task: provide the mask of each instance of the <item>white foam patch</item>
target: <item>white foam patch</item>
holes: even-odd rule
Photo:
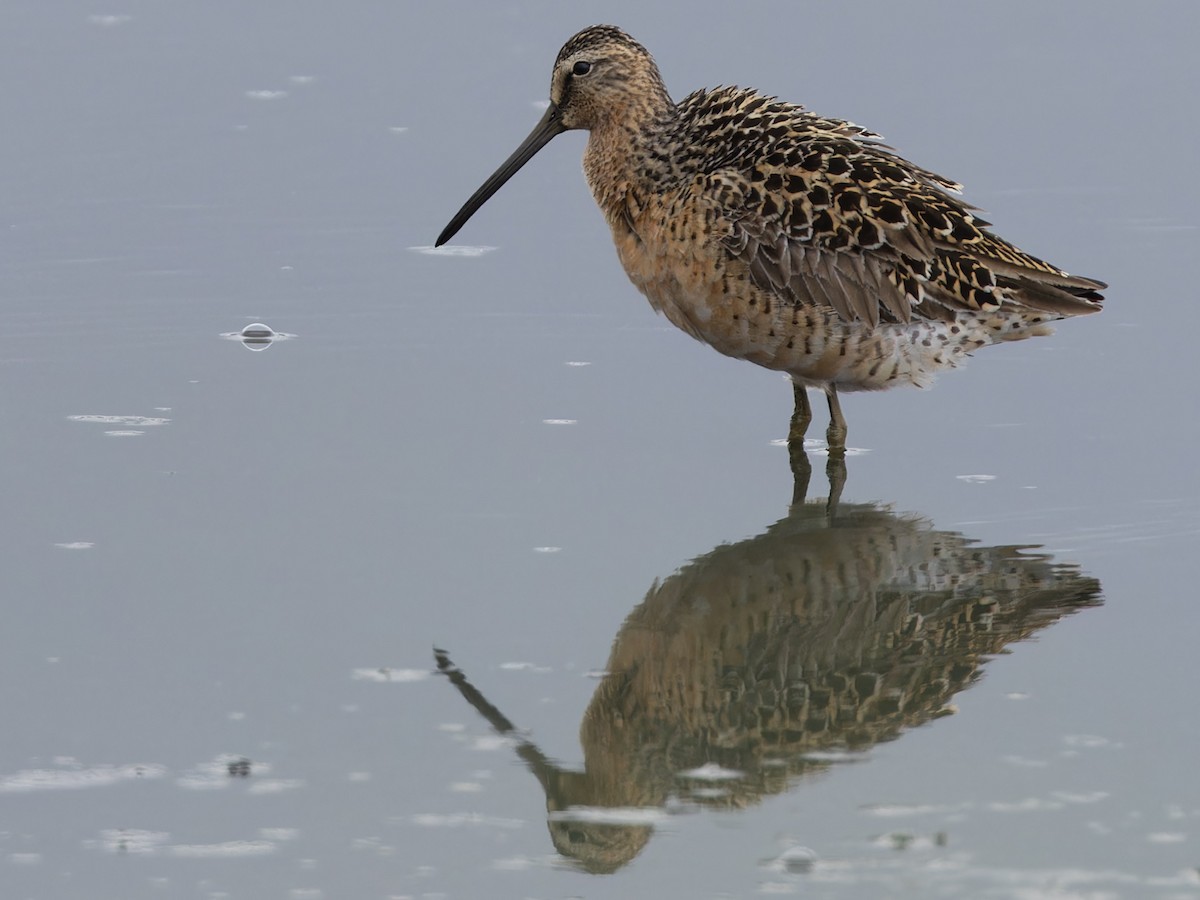
[[[168,855],[189,858],[233,858],[263,856],[274,853],[279,847],[272,841],[228,841],[214,844],[186,844],[172,845],[166,848]]]
[[[970,808],[970,804],[946,805],[924,804],[877,804],[864,807],[864,812],[884,818],[907,816],[931,815],[935,814],[940,815],[960,813]]]
[[[112,27],[124,24],[132,20],[132,16],[125,14],[98,14],[94,15],[89,15],[87,19],[91,24],[103,27]]]
[[[578,420],[574,419],[562,419],[542,419],[543,424],[552,425],[573,425],[578,424]]]
[[[745,777],[745,773],[738,770],[728,769],[713,763],[708,763],[697,768],[680,772],[680,776],[696,780],[711,781],[719,781],[736,780]]]
[[[867,758],[867,754],[863,752],[857,752],[832,750],[830,751],[812,751],[802,754],[803,759],[816,762],[849,763],[858,762]]]
[[[501,735],[487,735],[476,737],[471,743],[471,749],[483,752],[491,752],[501,750],[507,750],[512,744],[512,739]]]
[[[518,829],[524,827],[525,822],[519,819],[488,816],[478,813],[458,813],[444,814],[424,813],[411,816],[410,821],[414,824],[428,828],[453,828],[479,826],[503,828],[508,829]]]
[[[817,456],[827,456],[829,452],[827,443],[823,440],[807,438],[803,441],[803,450]],[[846,457],[853,457],[862,456],[872,452],[869,448],[848,447],[843,450]],[[770,440],[768,445],[785,448],[789,446],[789,440],[784,438]]]
[[[71,415],[66,418],[71,421],[95,424],[125,425],[139,428],[157,426],[168,424],[171,418],[119,415],[102,415],[88,414],[86,415]]]
[[[265,827],[258,829],[259,835],[265,840],[277,842],[296,840],[300,835],[300,830],[296,828],[284,827]]]
[[[351,850],[371,852],[381,855],[391,855],[395,848],[383,842],[381,838],[377,836],[354,838],[350,843]]]
[[[536,861],[528,857],[511,857],[509,858],[493,860],[492,865],[493,868],[500,871],[526,871],[532,868],[537,864]]]
[[[550,821],[580,822],[599,824],[634,825],[653,825],[666,819],[667,813],[659,808],[623,807],[600,807],[572,806],[564,810],[551,812],[548,817]]]
[[[988,809],[995,812],[1010,813],[1018,813],[1048,811],[1058,810],[1063,808],[1064,803],[1041,798],[1032,797],[1010,802],[1004,801],[993,802],[987,805]]]
[[[561,552],[562,547],[552,546],[541,546],[533,548],[534,552],[548,554]]]
[[[408,247],[409,250],[426,255],[457,257],[479,257],[498,249],[494,246],[482,245],[475,246],[455,244],[438,247],[429,245]]]
[[[499,668],[503,670],[518,671],[529,671],[541,674],[549,673],[553,670],[550,667],[542,666],[529,662],[512,661],[501,663]]]
[[[1082,734],[1080,735],[1065,735],[1062,741],[1069,746],[1074,747],[1081,747],[1091,749],[1105,747],[1116,747],[1121,746],[1102,736]]]
[[[281,90],[270,90],[263,89],[259,90],[246,90],[245,95],[248,99],[269,101],[284,98],[288,96],[288,92]]]
[[[166,775],[166,768],[160,765],[142,764],[130,764],[121,766],[106,765],[73,769],[40,769],[24,770],[0,779],[0,793],[23,793],[46,790],[69,790],[98,787],[108,787],[122,782],[160,778]]]
[[[256,795],[284,793],[302,788],[306,783],[301,779],[269,779],[253,782],[248,789],[248,793]]]
[[[967,483],[973,484],[986,483],[996,480],[997,476],[989,474],[967,474],[954,476],[956,479]]]
[[[1146,835],[1146,840],[1151,843],[1162,844],[1173,844],[1186,842],[1188,836],[1184,833],[1178,832],[1154,832]]]
[[[1097,791],[1085,793],[1074,793],[1062,791],[1055,791],[1050,795],[1055,799],[1065,803],[1082,804],[1089,804],[1099,802],[1108,798],[1110,794],[1104,791]]]
[[[56,543],[53,545],[57,548],[71,550],[79,550],[90,549],[95,546],[94,542],[80,541],[75,542],[70,542]]]
[[[381,683],[408,683],[421,681],[429,678],[431,674],[429,670],[383,667],[375,668],[360,668],[352,670],[352,679],[357,680],[363,680]]]

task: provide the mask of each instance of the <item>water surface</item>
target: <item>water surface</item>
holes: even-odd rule
[[[3,13],[0,169],[0,352],[4,586],[0,679],[6,729],[0,753],[0,883],[5,897],[738,897],[767,892],[826,897],[1200,897],[1194,580],[1190,566],[1200,532],[1195,357],[1186,328],[1200,199],[1182,161],[1198,141],[1193,5],[1058,4],[690,7],[686,23],[641,5],[129,4],[105,10],[70,4],[17,4]],[[460,242],[493,251],[449,256],[419,252],[536,121],[556,48],[579,27],[608,19],[653,49],[675,96],[716,83],[746,83],[882,132],[906,156],[960,181],[1005,237],[1072,270],[1111,282],[1106,310],[1039,340],[988,350],[930,390],[846,397],[852,456],[842,521],[824,520],[820,456],[808,506],[794,509],[784,437],[792,396],[778,375],[722,358],[671,329],[628,285],[578,171],[582,136],[561,136],[469,223]],[[289,337],[250,349],[227,336],[257,322]]]

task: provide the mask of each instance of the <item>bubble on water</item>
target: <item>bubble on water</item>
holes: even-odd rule
[[[220,335],[223,339],[240,341],[248,349],[256,352],[264,350],[273,344],[295,338],[297,335],[276,331],[270,326],[261,322],[253,322],[243,327],[240,331],[223,333]]]

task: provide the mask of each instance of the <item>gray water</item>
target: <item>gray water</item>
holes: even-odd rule
[[[815,897],[1200,898],[1197,605],[1192,568],[1200,534],[1192,269],[1200,248],[1195,4],[693,4],[677,16],[642,4],[9,3],[0,13],[0,413],[3,585],[0,643],[0,897],[139,898]],[[1112,285],[1103,314],[1062,324],[1053,337],[987,350],[929,390],[844,397],[853,448],[842,516],[830,526],[817,502],[793,509],[785,437],[792,393],[778,375],[717,356],[658,319],[626,280],[578,170],[582,135],[560,137],[468,223],[456,244],[497,249],[466,257],[419,251],[537,120],[557,47],[580,26],[619,23],[654,51],[675,96],[715,83],[747,84],[880,131],[906,156],[967,184],[967,196],[1017,245]],[[227,337],[258,321],[292,337],[252,348]],[[826,491],[817,455],[812,496]]]

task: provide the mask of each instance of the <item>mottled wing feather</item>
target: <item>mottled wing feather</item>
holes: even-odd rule
[[[951,195],[960,185],[900,158],[872,133],[846,121],[819,117],[797,106],[733,87],[691,95],[680,104],[682,123],[696,139],[683,166],[693,172],[694,197],[715,207],[710,213],[727,224],[723,244],[730,256],[745,263],[755,284],[785,301],[830,307],[846,320],[908,322],[912,317],[950,319],[959,310],[991,310],[1008,303],[1068,316],[1099,309],[1101,283],[1069,274],[1026,253],[986,230],[988,223],[974,215],[974,208]]]

